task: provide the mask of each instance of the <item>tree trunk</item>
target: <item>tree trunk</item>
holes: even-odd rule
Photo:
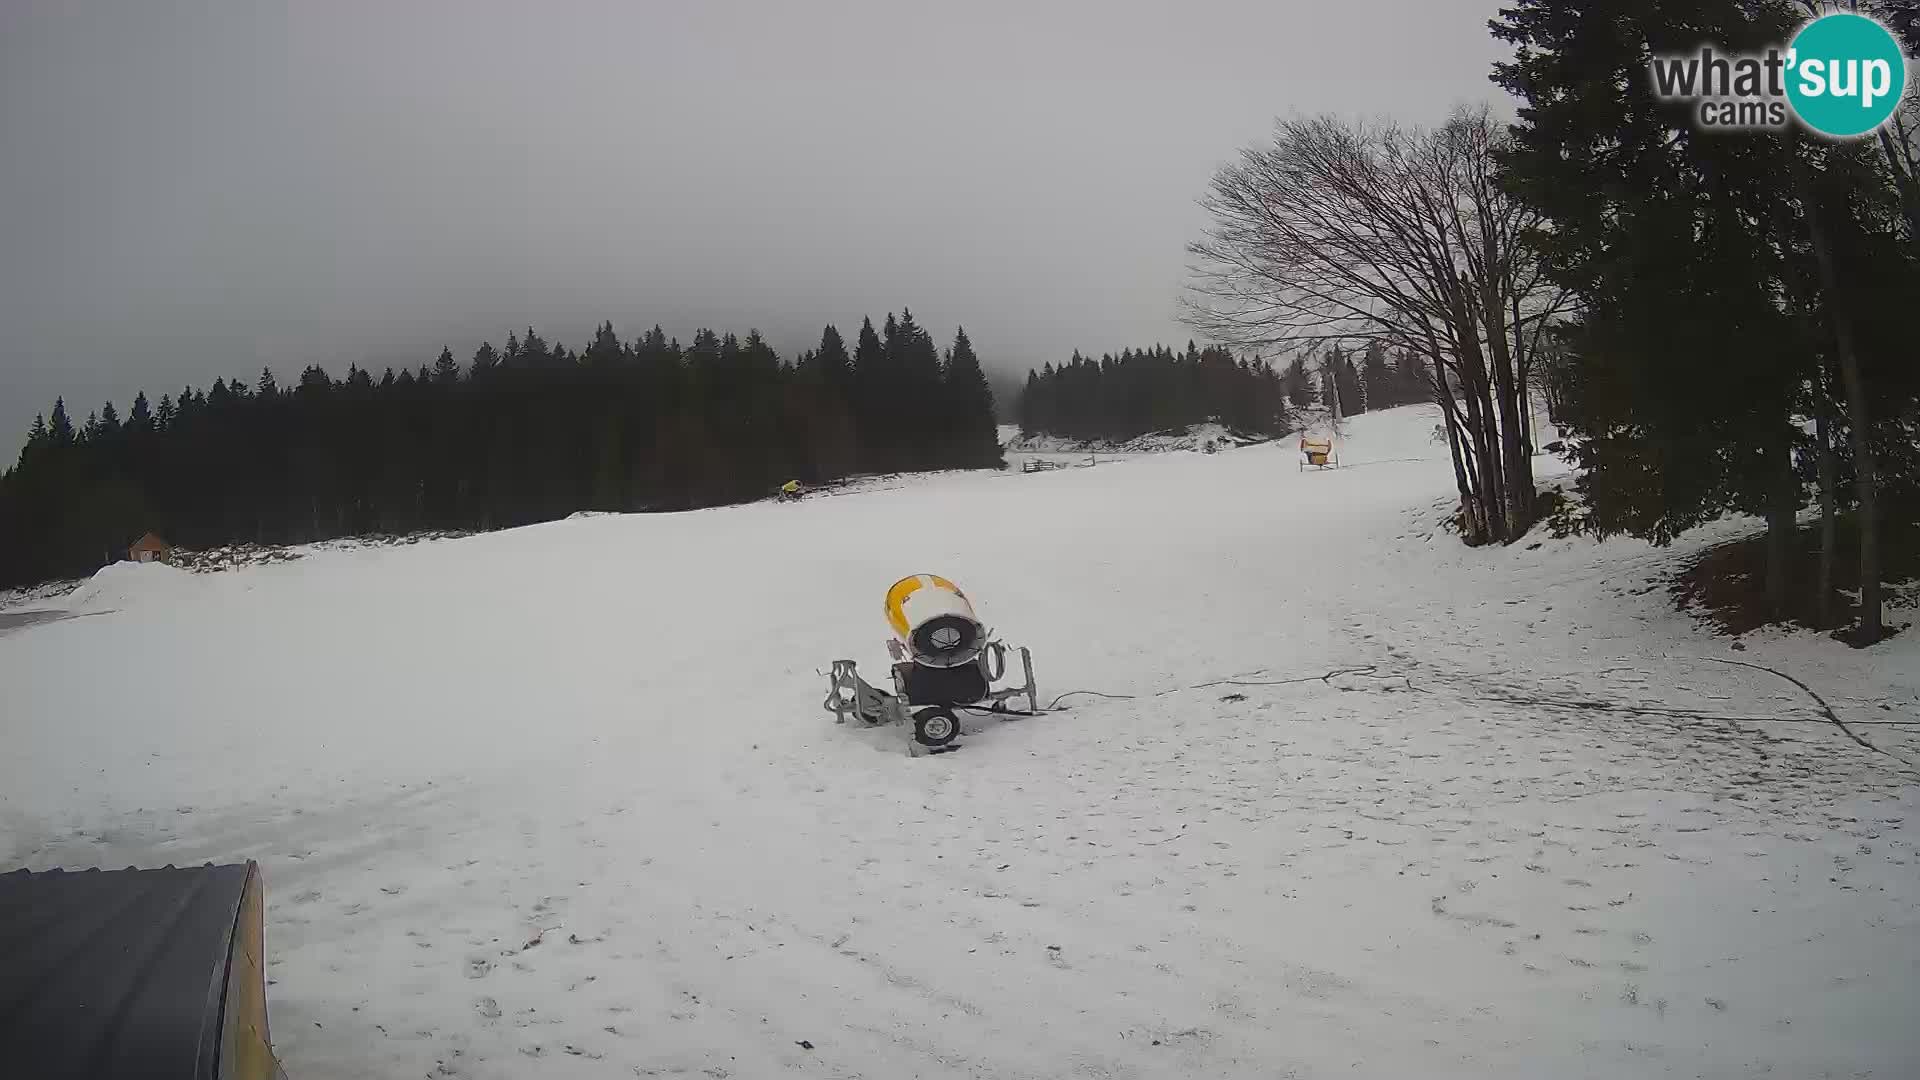
[[[1462,387],[1468,405],[1469,432],[1479,466],[1478,490],[1487,524],[1489,538],[1505,544],[1509,538],[1505,514],[1504,477],[1491,408],[1484,370],[1475,371],[1477,386]]]
[[[1841,295],[1826,227],[1817,198],[1809,197],[1807,217],[1815,255],[1833,326],[1841,378],[1847,402],[1850,445],[1855,464],[1861,600],[1855,645],[1872,645],[1884,636],[1876,495],[1877,482],[1875,457],[1871,444],[1871,418],[1866,391],[1854,347],[1851,319],[1837,303]]]
[[[1460,499],[1464,542],[1471,546],[1477,546],[1486,540],[1486,524],[1481,514],[1474,481],[1462,442],[1453,396],[1447,384],[1437,345],[1430,340],[1435,400],[1441,404],[1444,426]]]
[[[1487,519],[1489,538],[1504,543],[1509,539],[1505,505],[1503,463],[1493,416],[1492,399],[1478,338],[1479,326],[1464,287],[1456,287],[1451,298],[1453,339],[1458,343],[1462,399],[1466,402],[1465,431],[1480,467],[1477,492]]]
[[[1821,394],[1816,420],[1816,437],[1818,444],[1819,493],[1821,516],[1816,618],[1820,627],[1825,630],[1835,625],[1833,605],[1833,571],[1837,532],[1835,488],[1837,483],[1838,459],[1832,444],[1829,415],[1830,409],[1824,394]]]
[[[1798,493],[1793,471],[1790,435],[1784,427],[1771,441],[1767,451],[1767,471],[1770,475],[1772,495],[1766,508],[1767,542],[1765,584],[1770,616],[1777,621],[1788,618]]]
[[[1878,138],[1900,197],[1902,212],[1908,227],[1910,245],[1920,247],[1920,182],[1910,170],[1903,154],[1897,150],[1887,126],[1883,126],[1878,133]]]
[[[1525,449],[1515,364],[1510,349],[1503,309],[1490,284],[1481,307],[1492,357],[1492,390],[1495,396],[1499,419],[1498,435],[1504,477],[1503,488],[1507,543],[1518,539],[1531,527],[1533,495],[1530,460]]]
[[[1448,412],[1443,414],[1445,430],[1459,494],[1463,539],[1471,546],[1477,546],[1484,538],[1484,526],[1479,517],[1477,504],[1473,496],[1473,488],[1463,456],[1457,424],[1452,414]]]

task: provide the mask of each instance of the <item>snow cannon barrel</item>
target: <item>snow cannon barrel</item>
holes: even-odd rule
[[[932,668],[954,668],[973,662],[986,645],[987,633],[962,591],[952,582],[936,575],[922,574],[901,579],[888,590],[884,609],[890,627],[913,663]]]

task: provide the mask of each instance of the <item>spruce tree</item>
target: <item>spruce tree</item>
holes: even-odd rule
[[[1376,339],[1368,342],[1361,365],[1359,376],[1361,391],[1366,410],[1386,409],[1402,403],[1399,396],[1395,377],[1388,365],[1386,349],[1380,341]]]
[[[1521,47],[1516,60],[1496,66],[1496,80],[1526,101],[1506,165],[1508,186],[1549,220],[1547,265],[1585,304],[1569,339],[1577,374],[1566,420],[1579,432],[1580,483],[1598,529],[1647,537],[1658,544],[1731,509],[1766,515],[1771,533],[1766,586],[1777,610],[1784,607],[1795,513],[1802,498],[1792,455],[1818,346],[1779,300],[1793,291],[1790,179],[1804,167],[1791,137],[1723,137],[1695,131],[1685,107],[1657,100],[1645,72],[1647,54],[1687,53],[1706,39],[1731,52],[1753,52],[1787,39],[1792,23],[1785,8],[1723,0],[1615,0],[1603,6],[1517,0],[1493,26],[1496,37]]]
[[[949,428],[951,442],[946,463],[964,468],[1004,466],[995,420],[993,396],[986,377],[964,328],[959,328],[944,371],[943,402],[951,417]]]
[[[815,361],[821,374],[822,381],[835,392],[845,397],[850,394],[853,384],[853,364],[841,335],[835,326],[827,325],[822,332],[820,343],[815,355]]]
[[[51,413],[49,428],[51,444],[58,447],[70,446],[76,440],[73,427],[64,405],[64,397],[57,397]]]
[[[1016,418],[1023,436],[1032,436],[1044,430],[1045,418],[1042,404],[1043,384],[1039,373],[1030,369],[1025,383],[1016,405]]]
[[[1289,363],[1282,379],[1283,384],[1288,401],[1293,408],[1303,410],[1310,407],[1314,400],[1314,383],[1307,369],[1307,358],[1303,355],[1296,355]]]
[[[902,421],[897,441],[903,453],[900,467],[914,469],[931,467],[939,456],[934,448],[944,444],[953,437],[951,417],[941,400],[941,362],[938,349],[929,334],[917,324],[910,310],[903,308],[898,324],[888,317],[893,333],[888,337],[890,358],[897,383],[890,404]]]
[[[1360,381],[1349,354],[1337,344],[1327,350],[1323,363],[1325,372],[1337,398],[1338,414],[1343,417],[1356,415],[1365,411],[1360,396]]]
[[[501,359],[492,345],[488,342],[483,341],[472,357],[472,362],[470,370],[470,378],[477,378],[493,370],[500,365]]]
[[[614,329],[610,319],[597,327],[593,338],[580,359],[589,367],[602,368],[611,368],[619,366],[625,358],[626,353]]]
[[[881,471],[895,468],[896,434],[889,403],[895,384],[887,351],[870,318],[865,317],[857,337],[852,363],[854,379],[853,406],[856,430],[865,466],[868,470]]]

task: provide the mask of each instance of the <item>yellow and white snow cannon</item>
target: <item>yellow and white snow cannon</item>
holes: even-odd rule
[[[978,619],[968,598],[952,581],[936,575],[922,574],[901,579],[888,590],[883,609],[893,636],[888,642],[894,685],[893,693],[883,692],[861,679],[852,660],[834,660],[825,707],[842,724],[852,715],[871,725],[912,721],[913,738],[908,749],[915,754],[951,748],[961,729],[956,709],[972,708],[1007,715],[1031,715],[1039,711],[1029,650],[1018,647],[1024,682],[998,690],[992,685],[1005,677],[1007,647]],[[1007,703],[1018,696],[1027,699],[1025,712],[1009,710]]]

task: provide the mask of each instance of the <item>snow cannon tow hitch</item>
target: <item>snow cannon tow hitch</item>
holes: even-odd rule
[[[885,615],[894,636],[888,641],[894,689],[890,694],[862,680],[852,659],[833,661],[824,708],[844,724],[851,716],[870,726],[911,723],[910,755],[952,750],[961,731],[958,710],[977,710],[1005,716],[1029,716],[1039,712],[1030,654],[1024,646],[1012,651],[978,620],[968,599],[954,583],[937,575],[923,574],[900,579],[886,592]],[[996,690],[993,685],[1006,679],[1008,651],[1018,652],[1024,681]],[[1025,711],[1010,710],[1009,700],[1025,697]]]

